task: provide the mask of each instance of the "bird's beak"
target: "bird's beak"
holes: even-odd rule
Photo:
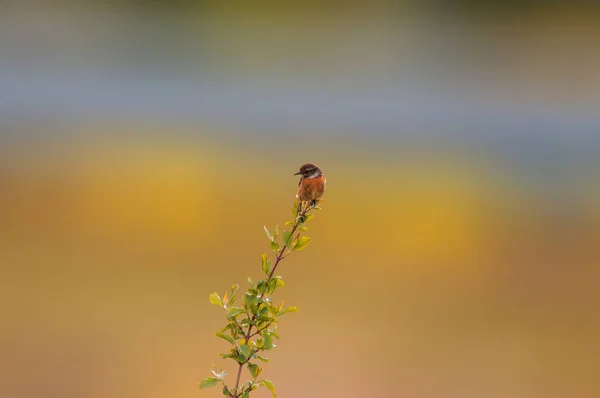
[[[298,172],[293,175],[299,175],[303,173],[300,172]]]

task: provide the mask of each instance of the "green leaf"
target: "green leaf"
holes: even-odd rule
[[[268,287],[266,282],[262,280],[260,280],[257,284],[257,289],[263,296]]]
[[[290,306],[278,312],[277,315],[278,317],[287,313],[293,312],[297,312],[299,311],[297,307],[295,306]]]
[[[231,307],[230,309],[229,307],[227,318],[229,320],[233,319],[234,317],[244,312],[245,311],[241,308],[237,307]]]
[[[236,348],[232,348],[229,354],[219,354],[221,355],[223,359],[231,358],[235,360],[237,360],[238,353]]]
[[[254,288],[254,283],[251,277],[248,277],[247,280],[250,285],[250,286]]]
[[[229,390],[228,390],[227,386],[224,385],[222,392],[224,396],[229,396],[230,394]]]
[[[268,227],[264,226],[264,229],[267,236],[269,240],[273,241],[273,238],[270,232],[267,228]]]
[[[275,278],[276,282],[276,287],[283,287],[286,285],[280,275]]]
[[[285,246],[289,249],[290,249],[293,236],[291,232],[292,231],[284,231],[283,238]]]
[[[266,363],[270,362],[270,359],[267,358],[259,355],[254,355],[254,359],[255,358],[263,362],[267,362]]]
[[[218,293],[215,292],[209,295],[209,302],[213,304],[222,307],[224,306],[224,304]]]
[[[264,344],[264,348],[265,350],[269,350],[273,348],[274,346],[273,344],[271,335],[267,332],[264,332],[263,334]]]
[[[232,358],[235,359],[235,355],[231,354],[220,354],[220,356],[224,359]]]
[[[249,397],[249,393],[250,392],[246,391],[242,394],[241,398],[249,398],[250,396]]]
[[[275,241],[279,235],[279,229],[277,225],[276,226],[274,230],[273,238]]]
[[[298,200],[296,200],[293,206],[293,214],[294,218],[297,218],[300,204]]]
[[[232,327],[232,323],[228,323],[226,326],[220,329],[219,333],[224,333],[226,331],[231,329]]]
[[[270,261],[267,257],[266,253],[265,252],[262,256],[262,270],[266,276],[267,275],[270,273]]]
[[[230,344],[235,345],[235,341],[231,336],[221,333],[215,333],[215,336],[219,337],[229,342]]]
[[[200,389],[213,387],[218,383],[218,379],[213,377],[209,377],[203,380],[202,380],[199,386]]]
[[[279,308],[278,307],[271,304],[270,303],[267,307],[270,314],[275,315],[276,315],[279,310]]]
[[[269,312],[269,307],[268,305],[264,305],[259,311],[258,313],[258,317],[261,318],[268,318]]]
[[[273,294],[276,288],[276,279],[272,278],[268,283],[268,292],[269,294]]]
[[[253,378],[255,378],[259,376],[262,371],[262,368],[255,364],[249,363],[248,365],[248,369]]]
[[[292,226],[293,228],[294,222],[290,221],[286,221],[284,225],[287,226]]]
[[[258,298],[255,294],[247,293],[246,293],[244,297],[244,302],[246,306],[247,309],[253,311],[253,313],[256,309]]]
[[[267,388],[272,394],[272,398],[275,398],[276,396],[275,387],[274,383],[269,380],[265,379],[256,384],[259,384]]]
[[[239,285],[237,284],[233,284],[231,290],[231,296],[229,302],[230,305],[233,305],[235,301],[236,295],[237,290],[239,289]]]
[[[310,242],[311,238],[306,236],[302,236],[295,245],[292,250],[303,250]]]
[[[239,346],[239,351],[245,358],[249,358],[250,357],[252,353],[252,349],[250,346],[243,344]]]
[[[270,246],[273,251],[277,252],[279,250],[279,246],[277,242],[273,241],[271,241]]]
[[[244,335],[244,331],[241,328],[237,323],[238,322],[234,322],[230,323],[230,328],[232,337],[236,340],[240,337],[240,331],[242,335]]]

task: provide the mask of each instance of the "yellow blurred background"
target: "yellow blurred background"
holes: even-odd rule
[[[260,255],[269,249],[262,228],[290,220],[297,179],[292,175],[303,162],[317,162],[328,176],[328,189],[322,210],[310,224],[311,246],[281,263],[286,286],[276,295],[302,311],[282,318],[279,343],[263,375],[275,382],[280,397],[386,397],[586,398],[599,396],[600,340],[600,183],[600,10],[583,1],[516,1],[484,7],[472,1],[276,3],[131,1],[70,3],[2,2],[0,18],[0,390],[5,397],[219,397],[220,389],[198,391],[198,382],[209,375],[210,363],[232,366],[218,357],[228,346],[212,334],[224,324],[223,313],[208,303],[208,294],[260,275]]]

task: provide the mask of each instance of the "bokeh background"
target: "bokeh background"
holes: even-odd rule
[[[2,2],[0,8],[0,389],[5,397],[117,398],[218,397],[219,389],[199,391],[197,385],[227,345],[211,335],[223,324],[223,314],[208,302],[208,294],[260,275],[260,254],[269,249],[262,228],[284,223],[291,215],[298,165],[311,160],[323,167],[329,182],[324,208],[310,225],[311,246],[286,260],[280,270],[288,284],[277,294],[302,312],[283,318],[280,343],[263,375],[275,381],[280,397],[389,397],[584,398],[599,397],[600,341],[600,10],[592,1],[363,1],[326,2],[132,1],[112,2]]]

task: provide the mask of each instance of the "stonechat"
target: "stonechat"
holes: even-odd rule
[[[315,206],[325,191],[326,185],[326,178],[321,169],[316,164],[308,163],[301,166],[298,172],[293,175],[301,175],[298,188],[297,197],[301,204],[304,202],[310,202],[310,205]]]

